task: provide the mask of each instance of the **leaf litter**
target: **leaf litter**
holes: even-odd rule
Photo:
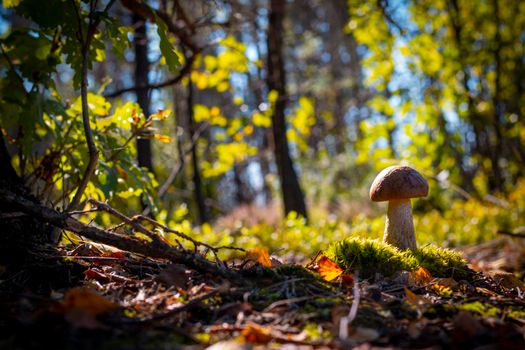
[[[265,248],[248,251],[243,259],[226,262],[227,266],[243,275],[242,280],[229,280],[223,277],[195,270],[187,266],[86,245],[72,250],[63,249],[64,259],[82,267],[77,283],[54,289],[46,295],[26,289],[20,294],[9,293],[3,284],[1,308],[3,315],[2,328],[11,335],[0,343],[4,348],[34,348],[48,344],[60,347],[92,348],[99,345],[108,348],[130,348],[246,349],[284,348],[288,349],[455,348],[524,348],[525,315],[524,284],[515,274],[502,271],[491,273],[468,269],[468,274],[435,278],[423,266],[411,272],[399,272],[387,278],[376,273],[375,277],[359,279],[359,272],[343,269],[324,255],[309,264],[283,264],[276,267]],[[483,249],[485,261],[489,254]]]

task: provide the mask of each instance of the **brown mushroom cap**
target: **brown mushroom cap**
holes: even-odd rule
[[[428,195],[428,183],[419,172],[412,168],[407,166],[393,166],[386,168],[378,174],[374,180],[370,189],[370,199],[376,202],[400,199],[405,199],[419,197],[424,197]]]

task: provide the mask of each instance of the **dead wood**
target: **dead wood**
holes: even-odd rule
[[[231,280],[235,280],[240,277],[238,273],[222,265],[216,264],[208,260],[197,252],[174,247],[159,239],[155,239],[150,242],[134,237],[126,236],[90,225],[85,224],[70,216],[66,213],[61,213],[53,209],[31,201],[4,188],[0,188],[0,202],[6,205],[14,211],[19,211],[59,228],[72,232],[96,242],[112,246],[119,249],[153,258],[165,259],[173,262],[180,263],[202,272],[206,272],[222,276]]]

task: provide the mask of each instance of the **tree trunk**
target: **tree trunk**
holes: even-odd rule
[[[200,224],[202,224],[208,221],[207,209],[202,191],[202,179],[201,181],[197,149],[197,143],[194,139],[196,130],[193,112],[193,87],[191,82],[188,83],[187,108],[188,117],[189,137],[192,143],[191,150],[191,154],[193,170],[193,175],[194,195],[198,213],[198,220]]]
[[[307,218],[307,212],[303,193],[300,187],[290,154],[286,134],[285,108],[286,106],[286,82],[283,55],[282,51],[283,47],[283,21],[285,13],[285,2],[281,0],[271,0],[269,12],[269,22],[267,39],[268,43],[268,70],[267,81],[268,89],[277,91],[279,97],[275,104],[274,112],[272,118],[272,126],[274,141],[274,151],[280,179],[285,213],[293,211]]]
[[[148,51],[148,43],[146,31],[145,20],[143,17],[134,14],[132,19],[135,30],[134,40],[135,54],[135,86],[148,85],[149,62],[147,57]],[[151,145],[151,139],[138,137],[137,140],[137,158],[139,167],[145,167],[151,172],[153,172],[152,154]],[[136,91],[137,100],[146,118],[150,113],[150,105],[149,92],[147,88],[143,88]]]
[[[16,210],[12,205],[2,202],[0,197],[0,265],[5,265],[9,267],[19,268],[23,264],[29,264],[35,260],[36,255],[31,253],[35,248],[54,242],[53,231],[50,226],[43,223],[34,217],[28,216]],[[4,188],[33,203],[39,204],[39,200],[30,194],[29,190],[25,187],[22,180],[17,174],[11,164],[11,158],[5,145],[2,133],[0,131],[0,189]]]

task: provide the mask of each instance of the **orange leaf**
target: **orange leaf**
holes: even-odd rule
[[[270,327],[265,327],[255,324],[249,324],[243,329],[241,333],[241,337],[244,342],[251,343],[255,343],[266,344],[272,340],[271,331]]]
[[[258,262],[262,265],[266,267],[272,267],[272,263],[268,252],[265,248],[253,248],[255,249],[248,250],[246,253],[246,258],[249,260],[253,260]]]
[[[172,142],[172,138],[166,135],[158,134],[154,134],[154,138],[164,143],[168,143]]]
[[[67,291],[61,304],[62,313],[66,314],[75,311],[79,311],[94,315],[99,315],[113,311],[119,308],[119,306],[89,289],[85,288],[74,288]]]
[[[318,273],[327,281],[331,281],[335,279],[341,275],[344,271],[341,267],[327,257],[326,256],[322,256],[318,261]]]
[[[421,304],[426,304],[428,301],[424,297],[420,296],[419,296],[414,293],[409,289],[405,287],[404,286],[404,290],[406,295],[406,301],[416,306],[423,305]]]
[[[409,283],[421,286],[429,283],[434,279],[427,269],[423,267],[419,267],[417,270],[409,273]]]

